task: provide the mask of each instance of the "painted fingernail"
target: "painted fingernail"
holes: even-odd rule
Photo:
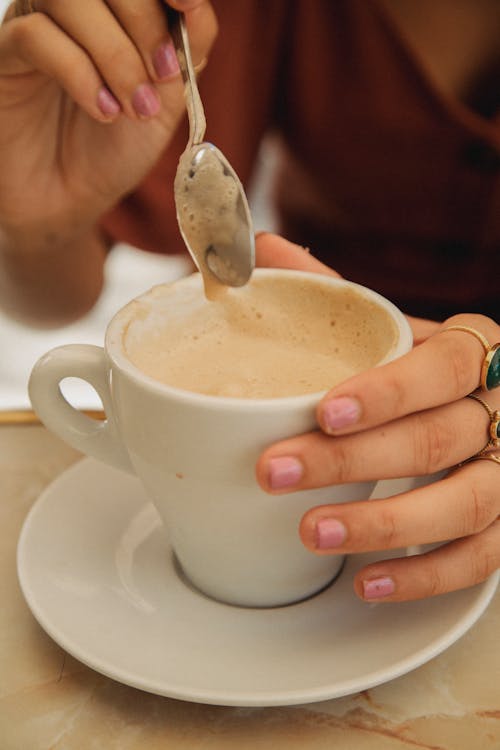
[[[326,432],[333,432],[338,429],[355,424],[359,419],[361,412],[360,404],[356,399],[349,397],[338,397],[327,401],[322,405],[321,414],[324,427]]]
[[[394,593],[395,589],[395,584],[392,578],[386,576],[382,577],[369,580],[363,580],[363,597],[368,600],[372,600],[388,596]]]
[[[107,117],[115,117],[121,110],[120,104],[110,91],[104,86],[99,89],[97,96],[97,104],[101,112]]]
[[[153,55],[153,65],[157,76],[161,79],[165,79],[175,76],[179,71],[179,65],[173,44],[170,42],[165,42],[159,46]]]
[[[136,113],[143,118],[149,118],[155,116],[160,110],[160,100],[157,92],[150,84],[145,83],[138,86],[132,97],[132,105]]]
[[[293,457],[288,457],[278,457],[270,459],[268,467],[270,471],[268,475],[270,487],[275,490],[288,488],[297,484],[303,476],[303,467],[300,461]]]
[[[344,542],[347,536],[347,532],[346,528],[342,522],[336,519],[328,518],[323,518],[318,521],[316,527],[316,544],[317,548],[323,550],[335,548],[341,546]]]

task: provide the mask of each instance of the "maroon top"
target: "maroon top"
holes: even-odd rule
[[[207,136],[226,154],[245,184],[249,181],[262,135],[273,130],[279,136],[281,165],[274,193],[283,235],[310,248],[315,255],[347,277],[374,288],[401,305],[406,312],[441,318],[454,312],[477,311],[500,318],[500,275],[495,261],[500,245],[500,115],[496,101],[487,115],[445,97],[430,80],[408,44],[376,0],[269,0],[264,5],[256,0],[214,0],[220,24],[219,36],[200,84],[208,122]],[[187,130],[184,126],[144,183],[105,218],[104,225],[111,238],[157,252],[181,252],[183,248],[175,219],[172,184],[179,154],[185,146]]]

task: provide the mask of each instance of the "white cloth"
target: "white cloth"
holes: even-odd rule
[[[125,245],[117,245],[108,256],[105,272],[105,286],[102,296],[93,310],[78,322],[55,330],[35,330],[20,324],[0,313],[0,410],[6,410],[30,408],[27,387],[30,372],[36,360],[47,351],[57,346],[72,343],[88,343],[102,345],[107,324],[116,311],[133,298],[156,284],[174,280],[182,276],[192,268],[185,256],[164,256],[140,251]],[[64,382],[63,389],[66,397],[78,408],[101,408],[100,400],[94,390],[83,381],[71,378]]]

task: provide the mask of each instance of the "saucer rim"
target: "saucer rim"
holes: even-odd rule
[[[160,696],[204,704],[241,707],[258,707],[289,706],[323,701],[347,696],[360,691],[370,689],[402,676],[430,661],[455,643],[474,625],[487,608],[496,592],[500,577],[500,570],[495,571],[488,579],[470,588],[471,603],[462,617],[440,635],[412,654],[386,667],[353,678],[314,688],[271,691],[264,689],[247,691],[239,689],[235,695],[235,690],[203,689],[180,685],[178,680],[172,684],[147,678],[143,679],[138,675],[86,652],[68,635],[52,622],[46,606],[39,602],[29,582],[29,574],[23,556],[30,532],[38,514],[43,512],[45,502],[67,482],[71,482],[73,474],[77,475],[89,465],[121,474],[137,482],[135,476],[108,466],[94,459],[84,457],[59,474],[38,496],[25,517],[19,537],[17,548],[17,571],[20,587],[28,607],[43,630],[65,651],[92,670],[125,685]],[[293,606],[306,607],[311,600],[306,600]],[[149,502],[145,496],[137,499],[142,504]],[[209,600],[222,608],[228,605]]]

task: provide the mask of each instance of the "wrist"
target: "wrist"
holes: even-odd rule
[[[85,222],[81,220],[76,221],[65,217],[63,221],[59,217],[24,220],[21,216],[20,220],[0,221],[0,253],[10,255],[47,253],[53,255],[59,247],[64,250],[73,243],[78,243],[82,237],[98,234],[97,223]]]
[[[99,296],[103,282],[103,268],[108,245],[96,226],[71,232],[68,228],[54,227],[44,222],[20,228],[0,228],[0,303],[5,313],[31,326],[42,327],[60,326],[77,319],[89,311]]]

